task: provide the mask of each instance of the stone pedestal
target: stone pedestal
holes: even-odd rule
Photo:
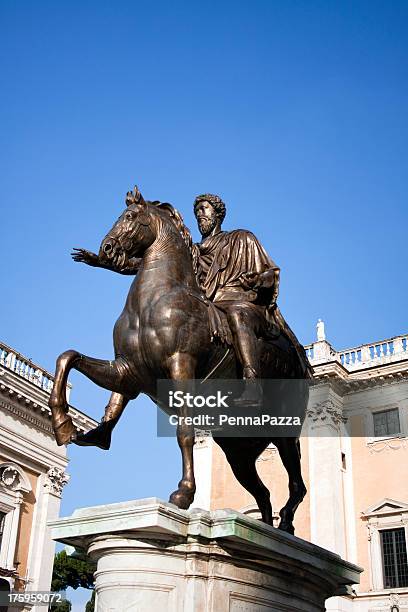
[[[295,611],[320,612],[325,609],[324,601],[331,596],[345,593],[348,586],[358,582],[361,569],[343,560],[339,556],[298,538],[287,534],[232,510],[204,511],[198,509],[183,511],[170,504],[152,498],[76,510],[72,516],[51,522],[53,538],[85,552],[97,563],[96,580],[96,611],[101,612],[259,612]]]

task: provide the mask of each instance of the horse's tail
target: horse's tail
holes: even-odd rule
[[[276,306],[272,311],[268,311],[268,318],[272,319],[292,344],[296,352],[303,377],[307,379],[312,379],[314,376],[313,369],[309,361],[305,350],[284,318],[279,308]]]

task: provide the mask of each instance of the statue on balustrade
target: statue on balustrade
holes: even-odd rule
[[[247,230],[222,231],[227,207],[219,196],[208,194],[198,196],[194,202],[194,210],[202,240],[195,245],[179,213],[171,204],[145,200],[136,186],[126,197],[126,208],[102,242],[98,254],[82,249],[74,249],[73,260],[120,273],[135,276],[123,311],[114,327],[115,360],[111,361],[91,358],[75,350],[64,351],[57,360],[55,383],[50,402],[56,439],[59,444],[75,443],[84,446],[93,445],[106,449],[110,448],[112,432],[128,402],[144,392],[158,405],[157,380],[185,381],[196,379],[217,378],[244,379],[244,390],[237,401],[239,405],[251,407],[266,400],[263,396],[263,381],[267,379],[309,379],[313,375],[304,350],[285,321],[277,305],[280,271],[253,234]],[[259,478],[255,465],[256,459],[271,442],[276,444],[289,477],[289,498],[281,511],[279,528],[292,533],[294,512],[306,493],[301,474],[299,441],[297,437],[225,437],[214,432],[213,437],[223,450],[237,479],[256,499],[264,522],[273,525],[269,492]],[[70,369],[75,369],[112,393],[100,425],[86,434],[75,433],[65,396],[65,389]],[[183,472],[178,487],[170,496],[170,501],[181,508],[188,508],[193,501],[195,490],[193,458],[194,427],[181,422],[177,427],[177,438],[182,454]],[[307,402],[307,392],[299,398],[298,414],[304,418]]]

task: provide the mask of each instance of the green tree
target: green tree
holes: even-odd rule
[[[72,605],[70,601],[65,599],[60,602],[53,604],[51,604],[49,610],[52,612],[70,612],[72,607]]]
[[[96,567],[90,561],[68,555],[64,549],[55,555],[51,588],[52,591],[64,591],[69,587],[76,589],[80,587],[94,590],[94,580],[93,575]],[[71,608],[71,603],[67,600],[58,604],[55,604],[50,607],[50,612],[70,612]],[[94,612],[94,591],[90,600],[86,605],[86,612]]]
[[[95,590],[93,590],[91,598],[87,603],[85,608],[85,612],[94,612],[95,600]]]

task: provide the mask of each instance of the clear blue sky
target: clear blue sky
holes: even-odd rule
[[[168,200],[178,207],[198,239],[191,208],[194,196],[205,191],[221,194],[228,206],[226,229],[245,227],[255,232],[282,269],[280,307],[303,343],[313,340],[317,317],[325,318],[329,339],[337,349],[406,332],[408,70],[407,1],[296,1],[206,2],[4,1],[0,3],[2,175],[2,250],[3,284],[1,306],[1,339],[52,370],[56,355],[69,346],[102,358],[112,356],[111,330],[124,302],[131,279],[72,263],[69,254],[73,245],[95,249],[122,209],[125,192],[137,181],[146,198]],[[75,506],[152,495],[166,497],[179,478],[179,456],[175,440],[156,440],[154,408],[143,398],[128,408],[109,455],[89,449],[70,449],[72,482],[66,490],[62,511],[69,514]],[[102,414],[107,394],[75,375],[72,402],[96,418]]]

